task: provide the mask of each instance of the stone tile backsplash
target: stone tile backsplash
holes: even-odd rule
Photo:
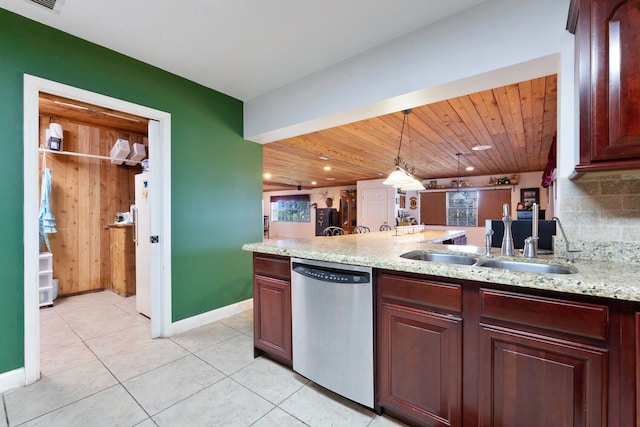
[[[620,172],[598,172],[588,173],[579,178],[571,180],[565,178],[558,180],[558,192],[561,199],[558,204],[560,216],[572,249],[580,250],[576,258],[603,260],[615,260],[629,262],[640,262],[638,253],[640,249],[640,171],[622,171]],[[560,243],[556,253],[561,257],[564,252],[564,243]]]

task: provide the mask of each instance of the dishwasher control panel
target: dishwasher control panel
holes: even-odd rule
[[[370,274],[366,272],[355,272],[346,270],[301,264],[302,263],[292,262],[292,271],[307,277],[321,281],[336,283],[368,283],[371,281]]]

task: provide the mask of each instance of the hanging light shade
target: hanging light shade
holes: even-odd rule
[[[423,184],[418,180],[414,178],[411,178],[412,182],[408,184],[404,185],[403,185],[399,188],[406,191],[415,190],[425,190],[425,188]]]
[[[427,189],[420,182],[416,181],[415,183],[410,184],[400,187],[401,190],[406,191],[419,191]]]
[[[389,185],[393,186],[398,188],[404,185],[407,185],[413,182],[413,178],[410,177],[404,170],[399,167],[397,167],[395,171],[391,173],[387,179],[382,184]]]
[[[404,116],[401,130],[397,155],[395,159],[395,169],[383,183],[404,190],[424,190],[425,188],[413,175],[415,169],[400,157],[402,141],[404,132],[405,125],[407,126],[407,130],[409,142],[410,143],[408,116],[413,110],[407,109],[403,111]]]

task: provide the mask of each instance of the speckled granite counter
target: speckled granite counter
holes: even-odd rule
[[[243,245],[243,249],[248,251],[350,264],[370,266],[376,268],[501,284],[640,302],[640,265],[584,260],[577,260],[573,266],[579,271],[574,274],[538,274],[483,267],[454,265],[404,259],[399,255],[414,250],[421,249],[435,252],[470,253],[481,259],[485,258],[483,248],[472,246],[459,246],[436,244],[445,240],[461,236],[464,232],[452,230],[445,231],[429,230],[419,233],[395,236],[392,231],[329,237],[319,237],[283,240],[268,240],[264,242]],[[551,256],[541,256],[534,262],[567,265],[562,259]],[[499,257],[499,249],[493,248],[491,257],[505,259],[516,259],[522,261],[531,261],[521,257]]]

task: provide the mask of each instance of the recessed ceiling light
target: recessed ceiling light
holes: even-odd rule
[[[327,171],[331,170],[331,167],[330,166],[326,166],[325,165],[324,170]]]
[[[318,183],[316,181],[312,181],[311,183],[312,185],[316,185]]]
[[[273,176],[270,173],[266,173],[263,175],[265,179],[269,179]]]
[[[490,145],[480,145],[472,147],[472,150],[477,151],[482,151],[487,150],[492,148],[492,146]]]
[[[474,170],[474,167],[473,166],[470,166],[466,167],[467,172],[468,171],[470,171]]]
[[[332,181],[336,179],[334,178],[326,178],[326,180]]]
[[[326,160],[325,161],[330,159],[330,157],[325,155],[322,155],[318,157],[322,160]]]

